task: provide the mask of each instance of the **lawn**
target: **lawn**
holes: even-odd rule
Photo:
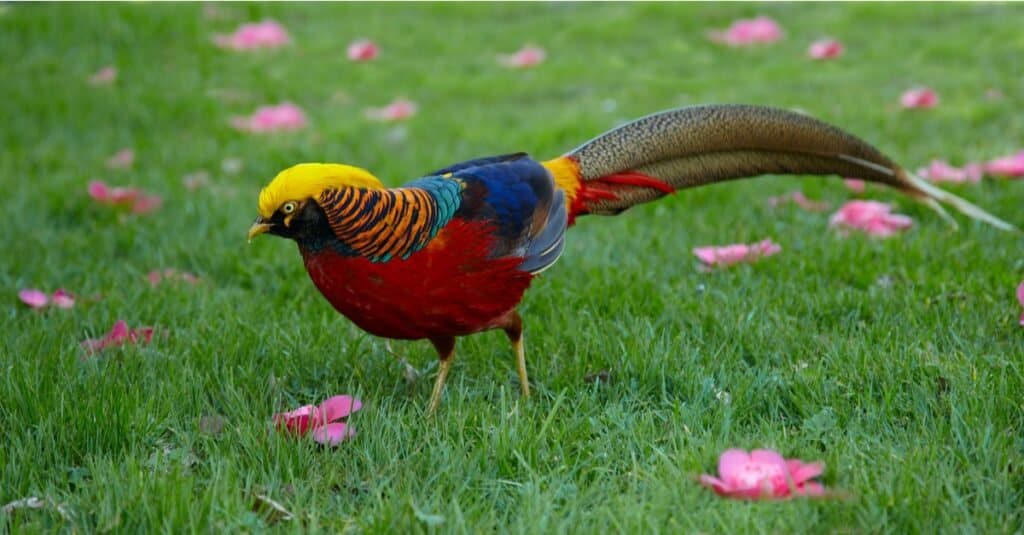
[[[767,178],[690,190],[614,218],[586,217],[570,231],[563,259],[534,283],[523,304],[533,397],[520,401],[512,351],[500,331],[462,339],[443,404],[433,421],[423,417],[437,363],[430,344],[377,340],[335,313],[309,282],[293,244],[272,237],[245,244],[259,189],[280,169],[301,161],[341,161],[368,168],[392,186],[464,158],[523,150],[549,159],[626,120],[680,105],[732,101],[801,109],[864,137],[912,170],[940,157],[958,165],[1015,152],[1024,146],[1023,7],[1017,5],[545,4],[236,4],[0,5],[0,118],[0,209],[2,213],[0,380],[0,505],[35,495],[46,507],[11,511],[0,523],[13,532],[352,532],[1013,533],[1024,525],[1024,339],[1014,290],[1024,277],[1022,238],[961,218],[957,233],[925,207],[878,187],[866,193],[915,218],[915,227],[888,240],[829,231],[828,214],[767,206],[766,198],[799,189],[836,207],[855,195],[832,177]],[[728,447],[776,449],[787,456],[826,462],[823,482],[846,498],[752,503],[722,499],[695,483]],[[334,450],[270,430],[271,415],[340,393],[356,394],[366,406],[350,420],[358,435]],[[698,269],[692,247],[770,238],[783,246],[780,255],[709,274]],[[949,189],[1023,226],[1024,181],[987,180]],[[786,37],[776,44],[735,49],[708,41],[706,32],[761,13],[780,22]],[[213,36],[268,17],[288,29],[293,43],[276,50],[232,51],[215,47]],[[300,131],[268,134],[239,133],[230,119],[287,100],[305,109],[310,124]],[[86,185],[95,178],[161,195],[161,209],[140,216],[93,201]],[[158,330],[152,342],[85,356],[79,341],[106,333],[117,319]],[[79,298],[73,309],[30,310],[15,297],[25,287],[69,289]],[[418,103],[417,115],[394,125],[368,120],[363,111],[402,97]],[[528,43],[545,47],[548,60],[531,69],[505,69],[495,58]],[[942,100],[933,110],[903,110],[899,94],[920,83],[936,89]],[[807,45],[825,34],[842,39],[847,53],[828,63],[807,60]],[[344,48],[359,37],[373,38],[382,49],[376,62],[351,63]],[[164,267],[197,274],[202,282],[147,283],[146,273]],[[137,154],[129,169],[109,169],[106,159],[126,146]],[[119,70],[112,84],[91,85],[88,78],[106,64]],[[206,171],[209,182],[191,191],[181,177]],[[273,513],[259,495],[275,500],[293,516]],[[423,374],[410,381],[400,357]]]

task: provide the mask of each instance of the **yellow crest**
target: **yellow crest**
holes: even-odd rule
[[[300,163],[282,171],[259,193],[258,210],[260,216],[267,219],[271,218],[276,210],[287,201],[301,201],[312,198],[317,198],[324,190],[346,186],[370,189],[383,189],[383,184],[367,170],[347,165],[327,163]]]

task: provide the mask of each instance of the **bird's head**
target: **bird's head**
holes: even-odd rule
[[[249,241],[261,234],[268,233],[292,239],[300,238],[304,230],[322,217],[319,201],[325,191],[346,187],[373,189],[383,188],[382,183],[366,170],[348,165],[324,163],[302,163],[281,171],[260,193],[258,201],[258,216],[248,231]]]

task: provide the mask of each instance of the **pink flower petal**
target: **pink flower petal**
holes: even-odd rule
[[[104,337],[97,339],[87,339],[81,342],[81,346],[85,349],[87,354],[92,354],[103,350],[107,348],[120,346],[126,344],[150,343],[155,330],[151,327],[143,327],[135,329],[130,329],[124,320],[118,320],[111,329]]]
[[[830,207],[829,203],[822,201],[815,201],[808,198],[800,191],[796,191],[786,195],[771,197],[768,200],[768,204],[773,207],[778,207],[786,203],[791,202],[795,204],[802,209],[809,212],[818,212],[826,210]]]
[[[275,106],[264,106],[257,109],[250,117],[235,117],[231,119],[232,126],[240,130],[253,133],[261,133],[281,131],[292,131],[301,129],[307,126],[307,117],[301,108],[290,102],[284,102]]]
[[[415,115],[418,110],[418,106],[411,101],[403,99],[397,99],[385,107],[381,108],[368,108],[365,112],[366,117],[373,120],[389,122],[403,120],[407,119]]]
[[[327,422],[332,422],[346,417],[355,412],[359,411],[362,406],[362,402],[349,395],[338,395],[327,399],[319,405],[320,417]]]
[[[900,100],[902,107],[910,109],[923,109],[935,107],[939,102],[938,94],[932,89],[925,87],[915,87],[904,92],[901,96]]]
[[[132,212],[136,214],[144,214],[152,212],[158,209],[162,204],[162,197],[153,195],[147,195],[136,199],[132,206]]]
[[[131,148],[124,148],[113,155],[107,160],[106,164],[108,168],[115,169],[121,169],[130,167],[134,164],[135,154]]]
[[[773,43],[782,38],[782,31],[777,22],[767,16],[760,16],[753,19],[741,19],[736,21],[726,30],[709,32],[708,36],[712,41],[736,47]]]
[[[300,435],[307,433],[313,426],[317,411],[317,407],[313,405],[305,405],[294,410],[276,414],[273,418],[276,427]]]
[[[312,431],[312,439],[321,444],[333,447],[338,445],[342,442],[353,437],[355,433],[346,423],[330,423],[325,425],[318,427]]]
[[[835,213],[830,217],[830,226],[837,228],[842,231],[858,230],[874,236],[885,237],[891,236],[912,226],[914,221],[908,216],[891,213],[891,207],[886,204],[874,201],[853,200],[846,203]]]
[[[116,68],[112,66],[106,66],[93,73],[89,78],[89,83],[95,86],[112,84],[117,78],[118,72]]]
[[[39,309],[44,307],[47,305],[49,298],[46,293],[36,289],[26,289],[19,291],[18,296],[21,301],[28,306],[35,309]]]
[[[753,262],[765,257],[771,256],[781,251],[781,247],[770,239],[765,239],[760,242],[749,244],[732,244],[724,246],[705,246],[693,248],[693,254],[707,266],[728,266],[743,262]]]
[[[962,168],[953,167],[943,160],[934,160],[926,167],[918,169],[918,175],[933,182],[968,183],[976,183],[981,180],[983,172],[982,166],[978,164],[967,164]]]
[[[827,490],[819,483],[810,480],[822,474],[825,465],[818,463],[805,463],[796,459],[786,461],[778,452],[770,450],[755,450],[749,453],[735,448],[723,452],[719,459],[719,478],[705,474],[700,477],[700,483],[716,492],[719,496],[747,499],[782,499],[794,496],[824,496]]]
[[[849,190],[859,194],[864,192],[866,188],[866,184],[864,180],[852,178],[848,178],[844,179],[844,183]]]
[[[810,46],[808,52],[809,57],[813,59],[820,60],[838,58],[843,54],[844,50],[842,43],[835,39],[823,39],[813,42]]]
[[[110,189],[103,181],[93,180],[88,184],[87,191],[92,198],[98,201],[108,201],[110,194]]]
[[[218,35],[214,37],[215,44],[222,48],[237,50],[251,50],[265,48],[276,48],[286,45],[290,42],[290,38],[284,27],[274,20],[266,20],[262,22],[243,24],[231,35]]]
[[[57,289],[52,296],[52,301],[54,305],[60,308],[67,309],[72,308],[75,302],[74,297],[63,289]]]
[[[347,49],[347,55],[349,60],[362,62],[375,60],[379,54],[379,47],[374,42],[367,39],[360,39],[350,44]]]
[[[1017,287],[1017,298],[1023,308],[1024,306],[1024,281]],[[1023,311],[1020,320],[1020,325],[1024,326],[1024,313]]]
[[[542,48],[536,46],[526,45],[515,53],[508,55],[499,55],[498,59],[501,64],[507,67],[516,68],[525,68],[535,66],[543,62],[546,58],[546,51]]]
[[[986,162],[983,166],[985,172],[993,175],[1014,178],[1024,177],[1024,150],[1013,155],[997,158]]]

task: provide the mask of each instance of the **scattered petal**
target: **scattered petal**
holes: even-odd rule
[[[994,159],[986,162],[983,166],[985,172],[992,175],[1011,178],[1017,178],[1024,177],[1024,150],[1015,154]]]
[[[760,16],[753,19],[741,19],[736,21],[727,29],[723,31],[719,30],[709,32],[708,36],[712,41],[735,47],[774,43],[781,39],[783,34],[780,26],[772,19],[766,16]]]
[[[976,183],[981,180],[983,172],[983,166],[979,164],[969,163],[962,168],[953,167],[945,161],[936,159],[931,162],[928,166],[918,169],[917,174],[926,179],[933,182],[966,183]]]
[[[816,41],[811,44],[808,50],[808,54],[810,58],[818,60],[834,59],[840,57],[844,51],[844,45],[838,40],[829,38]]]
[[[788,194],[780,196],[771,197],[767,200],[770,207],[778,207],[790,202],[794,203],[805,211],[816,212],[824,211],[831,207],[829,203],[822,201],[816,201],[809,199],[800,191],[796,191]]]
[[[854,200],[846,203],[830,218],[830,225],[844,232],[851,230],[859,230],[873,236],[888,237],[908,228],[913,225],[913,220],[908,216],[891,213],[892,207],[887,204],[875,201]]]
[[[713,266],[724,267],[743,262],[753,262],[765,257],[771,256],[781,251],[781,247],[770,239],[766,239],[752,244],[734,244],[723,246],[706,246],[693,248],[693,254],[707,266]]]
[[[330,423],[316,428],[312,432],[311,436],[313,440],[321,444],[333,447],[341,443],[341,442],[354,436],[354,431],[344,423]]]
[[[498,62],[505,66],[512,68],[526,68],[538,65],[546,59],[546,51],[542,48],[530,45],[525,45],[524,47],[512,54],[506,55],[498,55]]]
[[[110,157],[106,162],[107,167],[113,169],[122,169],[131,167],[134,163],[135,155],[134,151],[130,148],[124,148],[119,151]]]
[[[93,199],[103,204],[119,206],[129,206],[134,213],[141,214],[150,212],[158,208],[162,202],[162,197],[148,194],[137,188],[110,187],[102,181],[94,180],[88,184],[87,191]]]
[[[866,184],[864,180],[853,178],[844,178],[844,183],[849,190],[853,192],[858,194],[863,193],[866,189]]]
[[[187,174],[182,177],[182,183],[187,190],[194,191],[209,184],[210,174],[203,170],[202,170]]]
[[[69,309],[73,307],[75,302],[73,295],[61,288],[55,291],[52,296],[52,301],[53,305],[59,307],[57,308]]]
[[[290,102],[285,102],[275,106],[264,106],[257,109],[250,117],[234,117],[231,121],[232,126],[239,130],[252,133],[261,133],[281,131],[292,131],[301,129],[307,126],[307,119],[302,109]]]
[[[157,210],[163,203],[162,197],[153,195],[145,195],[136,199],[132,206],[131,211],[136,214],[146,214]]]
[[[266,48],[276,48],[286,45],[291,41],[287,32],[281,24],[273,20],[268,19],[261,22],[243,24],[231,35],[218,35],[214,37],[215,44],[222,48],[237,50],[250,50]]]
[[[798,459],[787,460],[773,450],[755,450],[749,453],[738,449],[729,449],[722,453],[719,459],[719,477],[706,474],[700,476],[700,483],[720,496],[744,499],[782,499],[794,496],[823,496],[827,493],[821,484],[810,480],[822,474],[825,468],[822,463],[804,463]]]
[[[1021,282],[1017,289],[1017,298],[1021,306],[1024,307],[1024,282]],[[1023,311],[1020,320],[1020,325],[1024,326],[1024,313]]]
[[[370,40],[366,39],[361,39],[351,43],[347,49],[347,55],[350,60],[359,62],[363,62],[375,60],[379,54],[379,48],[377,44]]]
[[[49,298],[46,293],[35,289],[23,289],[18,294],[19,299],[25,304],[31,308],[36,309],[40,309],[44,307],[48,304]]]
[[[397,99],[390,104],[382,108],[368,108],[365,112],[366,117],[373,120],[390,122],[408,119],[417,113],[418,109],[417,105],[411,101],[404,99]]]
[[[902,107],[910,109],[925,109],[935,107],[939,102],[939,95],[933,90],[926,87],[915,87],[904,92],[901,96],[900,100]]]
[[[306,405],[294,410],[274,415],[273,420],[274,424],[277,429],[299,435],[304,435],[312,430],[312,439],[324,445],[336,446],[342,441],[354,436],[354,432],[347,424],[336,421],[347,417],[361,409],[362,402],[354,397],[346,395],[332,396],[318,406]]]
[[[96,86],[112,84],[117,79],[118,71],[114,66],[105,66],[91,75],[88,80],[90,84]]]
[[[115,347],[127,344],[147,344],[151,342],[154,331],[153,327],[142,327],[134,329],[130,329],[124,320],[118,320],[111,329],[104,337],[96,339],[87,339],[81,342],[81,345],[85,350],[87,354],[93,354],[111,347]]]
[[[173,268],[168,268],[161,270],[154,270],[147,273],[146,277],[150,284],[154,287],[158,286],[162,281],[183,281],[192,285],[198,284],[200,281],[199,277],[189,272],[181,272]]]

